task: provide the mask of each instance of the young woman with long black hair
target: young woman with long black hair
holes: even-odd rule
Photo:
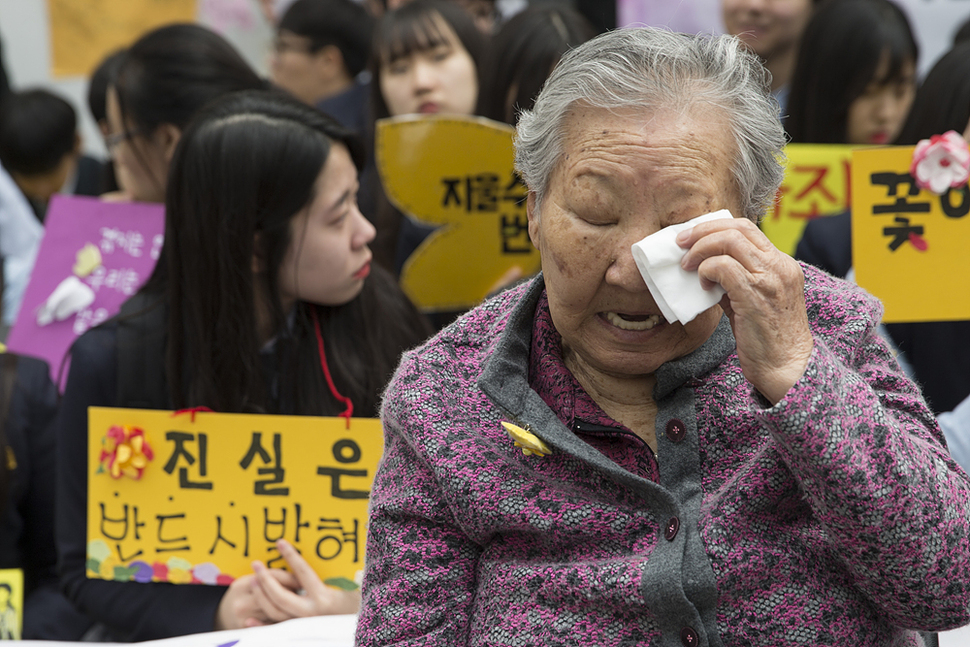
[[[410,114],[474,115],[479,89],[479,67],[485,51],[485,38],[475,25],[471,15],[455,3],[445,0],[415,0],[383,15],[376,28],[371,55],[371,103],[374,120]],[[369,214],[377,224],[379,234],[374,248],[378,263],[399,274],[408,257],[435,228],[409,219],[392,206],[384,194],[374,166],[364,175],[363,184],[377,200]]]
[[[75,604],[108,626],[114,638],[138,640],[272,622],[286,617],[285,602],[267,609],[267,591],[255,576],[243,576],[228,587],[124,583],[84,579],[86,486],[85,454],[88,406],[123,404],[177,409],[204,406],[220,412],[260,412],[301,415],[375,415],[379,396],[402,351],[425,338],[427,326],[388,274],[372,266],[369,248],[375,230],[356,207],[357,174],[363,159],[350,133],[325,115],[290,98],[256,91],[230,96],[212,106],[182,133],[168,176],[165,249],[155,274],[117,318],[83,335],[76,343],[58,425],[61,464],[59,525],[62,579]],[[313,590],[316,597],[289,615],[354,611],[356,598],[320,587]]]
[[[111,154],[121,192],[114,198],[150,202],[163,202],[169,163],[181,132],[204,105],[230,92],[266,88],[266,84],[225,39],[208,29],[195,24],[173,24],[156,29],[139,38],[122,56],[109,83],[105,98],[108,129],[106,144]]]
[[[889,0],[829,0],[819,5],[803,33],[791,84],[784,124],[793,143],[832,144],[888,144],[896,141],[915,95],[918,49],[909,22],[901,9]]]

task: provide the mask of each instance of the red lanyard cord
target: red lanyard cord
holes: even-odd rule
[[[185,414],[189,414],[191,422],[194,423],[195,419],[197,413],[208,412],[214,412],[211,408],[204,406],[199,406],[195,407],[176,410],[170,416],[173,417]]]
[[[311,310],[319,355],[321,364],[327,384],[333,396],[339,401],[346,405],[345,411],[338,416],[346,418],[346,425],[349,430],[350,427],[350,420],[353,414],[353,405],[351,400],[338,392],[332,378],[328,365],[325,352],[324,342],[321,331],[318,316],[315,307],[311,306]]]

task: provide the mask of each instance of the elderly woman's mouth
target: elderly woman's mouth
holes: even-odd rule
[[[636,315],[623,313],[609,312],[605,312],[604,316],[611,324],[621,329],[635,331],[650,330],[659,323],[666,322],[661,314],[644,315]]]

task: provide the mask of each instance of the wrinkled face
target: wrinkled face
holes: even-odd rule
[[[291,219],[291,242],[279,269],[280,292],[285,311],[297,300],[323,305],[338,305],[346,303],[358,295],[370,270],[371,253],[367,245],[375,237],[375,229],[359,210],[357,204],[358,181],[356,168],[346,147],[335,143],[316,182],[316,194],[310,205]]]
[[[120,188],[134,199],[139,201],[160,203],[164,201],[169,162],[165,148],[158,139],[158,133],[142,133],[129,119],[127,123],[123,120],[117,94],[113,87],[109,87],[106,97],[106,111],[109,131],[107,139],[109,151],[115,166],[115,172]]]
[[[478,79],[474,61],[450,26],[440,17],[435,19],[435,26],[442,37],[440,42],[430,43],[428,47],[416,50],[405,56],[382,63],[380,71],[380,88],[391,116],[416,113],[431,114],[439,113],[467,115],[474,113],[478,92]]]
[[[662,363],[687,354],[702,345],[720,321],[721,309],[716,305],[686,325],[665,323],[632,258],[631,245],[660,229],[722,208],[741,213],[731,169],[733,150],[729,124],[717,108],[696,106],[683,114],[632,109],[610,111],[578,105],[573,106],[563,122],[564,144],[562,160],[553,172],[537,215],[530,195],[529,233],[542,255],[542,265],[553,322],[562,337],[563,353],[569,366],[569,355],[596,371],[610,376],[631,377],[652,374]]]
[[[280,30],[274,42],[270,64],[271,78],[274,84],[284,89],[303,102],[312,105],[323,98],[318,78],[320,61],[319,52],[313,51],[311,39],[286,30]]]
[[[884,53],[873,79],[867,86],[864,92],[849,105],[846,124],[846,141],[850,144],[890,144],[899,135],[915,96],[915,64],[911,61],[904,63],[899,79],[887,80],[889,61],[888,53]]]
[[[722,0],[723,17],[727,33],[739,36],[743,43],[765,60],[796,46],[801,34],[811,15],[812,9],[812,0]]]

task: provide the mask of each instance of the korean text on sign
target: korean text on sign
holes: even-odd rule
[[[115,580],[223,584],[251,571],[251,561],[258,558],[272,567],[286,566],[274,543],[282,537],[292,542],[326,583],[354,589],[362,572],[368,493],[382,449],[382,431],[378,419],[352,419],[349,430],[344,418],[330,418],[202,413],[192,417],[165,411],[91,408],[89,414],[88,576]],[[124,426],[134,431],[126,449],[105,439],[111,429]]]
[[[785,177],[779,190],[774,204],[761,222],[762,230],[775,246],[793,256],[797,244],[807,223],[815,218],[833,215],[848,210],[850,203],[850,171],[852,146],[837,145],[790,144],[785,149],[787,160]]]
[[[937,321],[970,319],[970,291],[966,287],[970,274],[970,267],[965,260],[970,245],[970,192],[967,184],[938,195],[918,188],[908,171],[912,158],[913,146],[854,151],[852,180],[853,204],[852,228],[854,265],[857,282],[882,300],[885,307],[884,322]]]
[[[401,285],[419,307],[427,311],[454,310],[473,306],[479,302],[508,270],[516,266],[526,275],[539,270],[539,255],[529,239],[526,206],[527,190],[513,170],[512,128],[504,124],[476,117],[408,117],[381,120],[378,124],[376,147],[378,167],[389,199],[411,218],[439,226],[415,251],[403,266]]]

